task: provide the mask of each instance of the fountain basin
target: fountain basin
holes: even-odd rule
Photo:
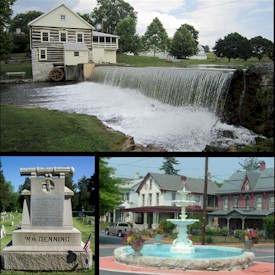
[[[117,262],[133,266],[163,269],[186,270],[213,270],[217,271],[222,270],[228,270],[226,271],[246,269],[253,264],[254,253],[250,252],[246,252],[242,249],[227,247],[213,246],[209,247],[201,246],[194,246],[196,252],[187,254],[177,253],[170,253],[171,245],[166,244],[156,245],[148,245],[144,245],[142,251],[141,249],[142,256],[132,256],[133,250],[128,246],[115,249],[114,254],[115,259]]]

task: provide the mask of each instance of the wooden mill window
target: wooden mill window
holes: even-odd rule
[[[39,48],[39,60],[47,60],[47,49],[45,48]]]
[[[48,42],[49,40],[49,31],[41,31],[41,41],[44,42]]]
[[[67,40],[67,32],[63,32],[65,31],[61,32],[60,33],[60,42],[66,42]]]
[[[83,33],[77,33],[77,42],[82,43],[80,42],[84,42],[83,36],[84,37]]]

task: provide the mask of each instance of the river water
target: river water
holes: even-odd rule
[[[147,97],[136,90],[127,88],[122,88],[109,85],[96,83],[89,81],[77,83],[34,83],[11,85],[6,84],[1,86],[1,104],[11,104],[40,107],[52,110],[58,110],[71,113],[73,112],[95,116],[99,118],[103,123],[112,128],[134,137],[135,142],[145,145],[152,143],[158,146],[163,147],[169,151],[196,152],[202,151],[206,145],[210,145],[227,146],[235,144],[254,144],[256,135],[244,128],[238,128],[234,126],[221,123],[218,117],[213,113],[203,108],[187,106],[178,107],[163,103],[153,98]],[[220,133],[225,130],[231,132],[234,137],[229,138],[221,137]]]

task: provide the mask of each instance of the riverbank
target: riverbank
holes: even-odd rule
[[[164,148],[158,147],[153,144],[149,144],[145,146],[135,143],[134,138],[114,130],[106,126],[98,119],[94,116],[82,115],[74,113],[70,114],[59,111],[51,111],[39,108],[5,105],[1,105],[1,145],[0,147],[2,152],[96,152],[166,152]],[[212,148],[211,152],[220,152],[223,150],[228,152],[263,151],[274,151],[274,139],[270,146],[260,147],[255,146],[220,148]]]

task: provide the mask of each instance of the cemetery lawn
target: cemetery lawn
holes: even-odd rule
[[[3,152],[96,152],[121,151],[122,146],[126,139],[126,137],[123,133],[112,131],[105,126],[100,120],[93,116],[83,115],[74,113],[70,114],[59,111],[53,111],[37,108],[24,108],[16,106],[1,105],[1,139],[0,150]]]
[[[93,257],[95,252],[95,244],[94,239],[95,241],[94,230],[94,224],[92,225],[88,225],[83,222],[79,219],[75,217],[73,219],[73,226],[79,230],[82,234],[82,240],[85,244],[89,235],[92,234],[91,239],[91,249],[93,252]],[[1,223],[1,226],[4,225],[7,233],[7,236],[2,239],[1,240],[1,251],[12,239],[12,231],[14,231],[19,224],[20,224],[22,215],[21,213],[12,213],[14,216],[14,218]],[[73,275],[75,274],[79,275],[80,274],[89,274],[91,275],[95,274],[95,262],[93,259],[92,269],[90,270],[82,270],[71,272],[50,272],[51,274],[58,275],[65,275],[69,274]],[[1,273],[9,275],[32,274],[49,274],[49,272],[35,272],[17,271],[13,271],[5,270],[1,269]],[[11,221],[14,221],[14,225],[12,227],[11,225]]]

